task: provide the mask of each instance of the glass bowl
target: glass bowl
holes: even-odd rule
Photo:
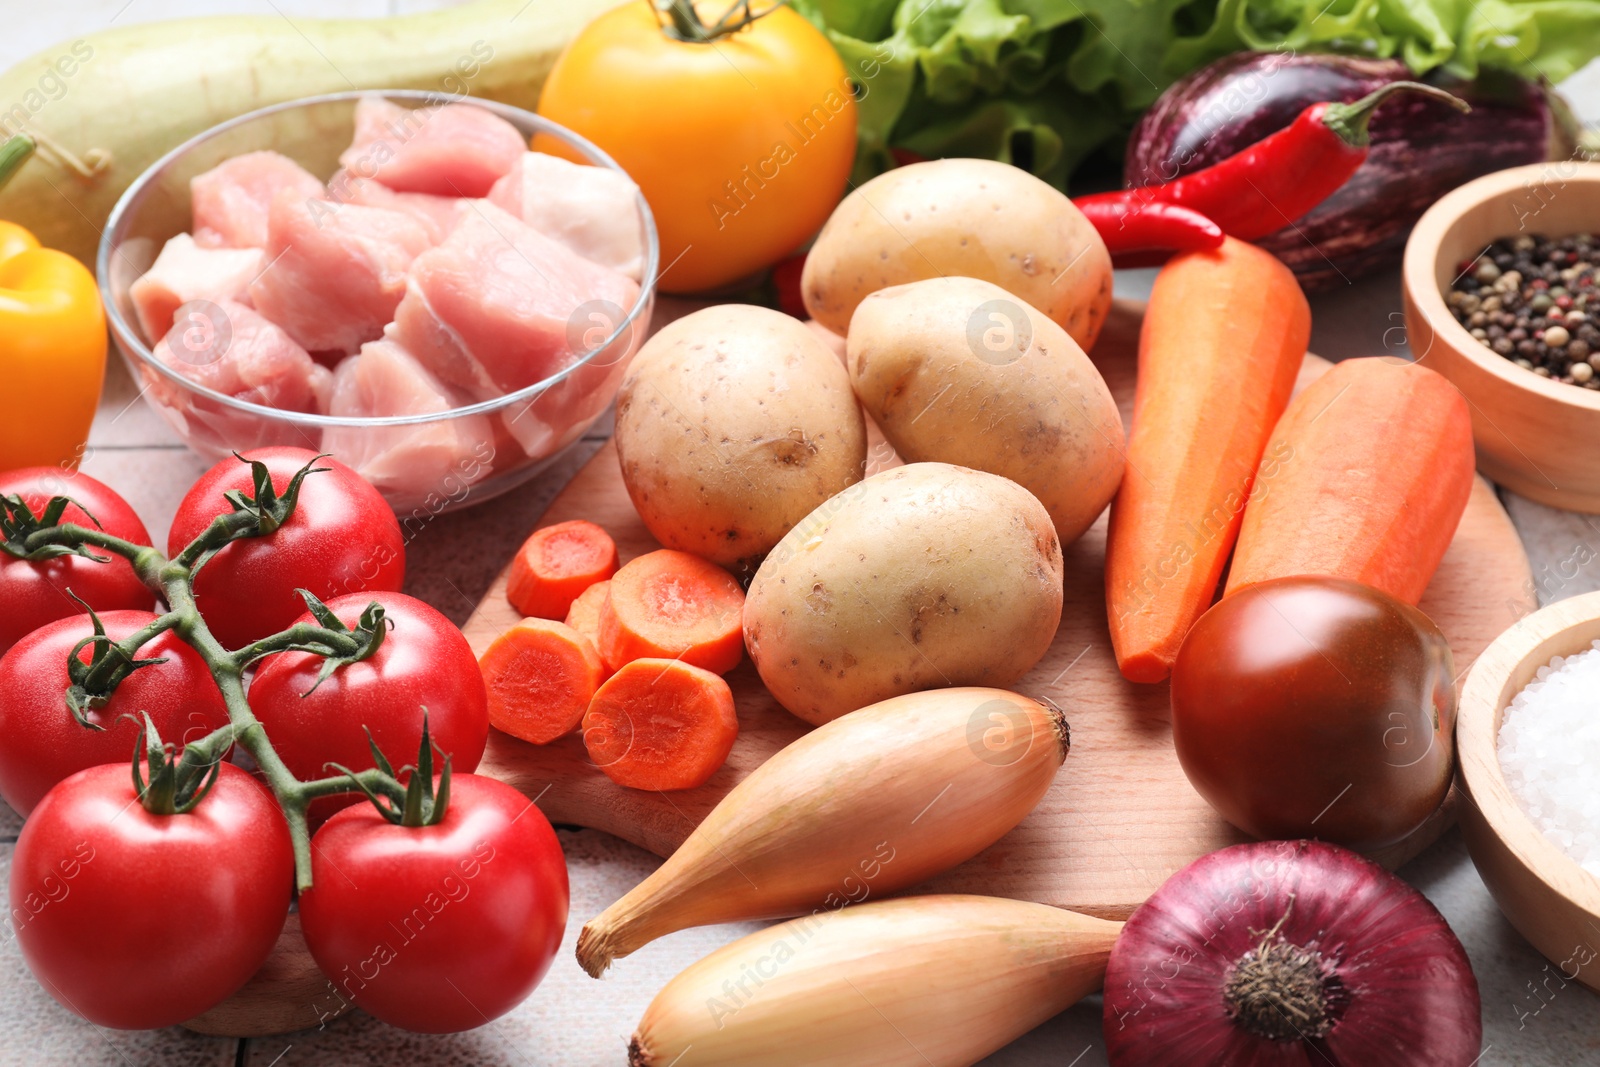
[[[190,179],[238,154],[270,149],[286,155],[325,182],[338,168],[338,155],[351,143],[355,105],[362,97],[376,95],[407,108],[460,101],[488,109],[513,124],[527,139],[537,134],[555,138],[593,165],[622,170],[608,155],[582,137],[528,111],[494,102],[420,91],[389,91],[333,93],[269,107],[229,120],[189,140],[156,162],[127,189],[110,215],[98,253],[98,278],[113,338],[143,395],[191,449],[211,461],[258,446],[287,445],[352,457],[377,456],[404,440],[409,459],[372,479],[402,520],[422,519],[492,498],[536,476],[582,436],[611,404],[628,363],[645,336],[654,302],[659,250],[654,220],[642,195],[637,200],[643,262],[639,294],[631,308],[621,309],[599,300],[579,305],[568,324],[569,343],[579,357],[561,372],[507,395],[436,413],[382,417],[338,417],[281,410],[238,399],[197,384],[157,359],[138,325],[129,292],[131,284],[149,268],[166,241],[191,228]],[[429,448],[433,439],[456,446]],[[464,455],[459,443],[468,441],[474,446]]]

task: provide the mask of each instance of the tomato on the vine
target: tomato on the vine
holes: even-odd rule
[[[426,603],[400,593],[348,594],[325,604],[347,626],[354,627],[368,604],[376,602],[384,608],[389,629],[377,650],[367,659],[341,665],[318,684],[323,658],[294,650],[264,659],[249,689],[248,700],[277,752],[297,778],[307,780],[338,773],[325,765],[335,762],[355,771],[374,766],[366,732],[396,767],[412,759],[421,741],[424,709],[434,744],[453,757],[453,768],[465,772],[476,768],[484,750],[489,726],[486,689],[477,662],[464,636],[447,618]],[[356,799],[351,794],[317,800],[311,812],[324,816]],[[297,621],[311,623],[315,618],[308,612]]]
[[[121,682],[101,707],[89,709],[86,718],[96,729],[78,724],[68,707],[65,694],[71,684],[67,661],[75,645],[94,635],[90,616],[83,615],[55,621],[29,634],[0,659],[0,797],[25,816],[54,785],[79,770],[113,762],[125,768],[139,741],[141,716],[147,714],[164,737],[179,744],[198,739],[229,722],[224,700],[204,659],[171,630],[163,632],[140,648],[136,658],[165,660],[136,670]],[[127,638],[158,617],[148,611],[106,611],[99,616],[109,640]],[[93,645],[79,651],[81,661],[90,662]]]
[[[341,995],[385,1022],[416,1032],[441,1033],[473,1029],[506,1013],[527,997],[545,974],[564,934],[569,902],[567,872],[561,846],[545,816],[521,792],[497,780],[469,774],[451,774],[447,811],[438,825],[411,827],[392,824],[370,804],[347,808],[334,815],[313,837],[313,886],[299,898],[305,939],[317,964]]]
[[[375,488],[352,469],[332,458],[322,457],[315,466],[327,469],[304,478],[295,508],[282,527],[267,535],[240,539],[225,546],[194,575],[195,600],[211,632],[225,647],[233,650],[288,627],[306,608],[295,590],[303,587],[325,600],[350,592],[399,591],[405,578],[404,540],[394,513]],[[217,517],[231,511],[224,492],[253,493],[251,466],[229,456],[202,475],[182,499],[168,536],[168,556],[176,556]],[[316,457],[309,449],[270,447],[242,453],[244,459],[263,462],[271,473],[274,489],[282,494],[297,471]]]
[[[97,610],[137,609],[148,610],[155,604],[155,594],[142,583],[127,560],[93,548],[95,559],[71,555],[30,562],[0,551],[0,655],[32,631],[50,622],[83,612],[83,607],[68,595],[68,590]],[[150,536],[136,513],[118,493],[90,476],[53,467],[29,467],[0,472],[0,495],[19,495],[36,517],[41,515],[52,496],[67,496],[77,503],[64,511],[59,521],[94,528],[97,522],[107,533],[141,545],[150,545]]]
[[[827,37],[802,16],[784,5],[710,42],[686,40],[663,25],[652,5],[636,0],[594,18],[569,44],[544,82],[538,113],[586,137],[612,156],[637,182],[654,215],[659,233],[663,292],[697,292],[733,283],[784,258],[817,232],[842,197],[856,151],[857,109],[848,72]],[[703,0],[695,5],[701,27],[715,25],[733,0]],[[561,145],[537,138],[538,149],[560,153]],[[682,8],[670,13],[675,20],[687,17]]]
[[[126,758],[74,774],[51,790],[24,825],[13,856],[9,895],[12,923],[28,966],[57,1001],[99,1026],[147,1030],[177,1024],[204,1012],[234,993],[261,967],[274,947],[288,912],[295,875],[289,830],[274,798],[246,772],[224,763],[211,791],[188,814],[152,815],[139,803]]]

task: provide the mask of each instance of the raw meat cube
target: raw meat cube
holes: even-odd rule
[[[609,405],[636,350],[642,331],[635,331],[632,335],[620,337],[608,351],[600,353],[565,377],[528,399],[506,407],[497,415],[502,430],[524,454],[535,460],[544,459],[580,436]]]
[[[322,182],[292,160],[276,152],[260,151],[234,157],[216,167],[193,178],[190,182],[194,238],[201,247],[264,248],[267,242],[269,207],[280,193],[289,192],[302,200],[322,197]]]
[[[248,303],[247,288],[266,262],[260,248],[202,248],[190,234],[182,233],[169,240],[148,271],[130,286],[129,293],[139,325],[148,343],[153,344],[163,338],[172,325],[174,314],[181,305],[193,300],[230,300]]]
[[[594,316],[616,320],[630,308],[640,289],[633,280],[581,257],[487,201],[470,202],[453,234],[442,244],[416,258],[389,334],[446,384],[476,399],[487,399],[534,384],[568,366],[591,334]]]
[[[325,430],[322,449],[352,467],[381,490],[397,509],[424,503],[430,495],[454,500],[466,487],[488,474],[493,456],[492,428],[487,416],[473,416],[433,422],[385,427],[335,427]],[[359,355],[345,359],[336,370],[328,414],[345,417],[367,417],[428,414],[447,411],[464,403],[396,342],[385,339],[365,344]]]
[[[638,187],[625,175],[609,168],[581,165],[543,152],[525,152],[509,174],[497,181],[488,198],[545,235],[562,243],[579,255],[639,281],[642,271],[641,222],[637,207]]]
[[[514,126],[485,108],[470,104],[448,104],[441,107],[406,109],[375,95],[363,98],[356,107],[354,141],[339,158],[340,165],[358,176],[372,178],[397,191],[463,197],[485,197],[496,181],[508,173],[527,148],[527,143]]]
[[[280,328],[239,302],[199,300],[180,306],[170,329],[154,349],[157,360],[199,386],[248,402],[289,411],[314,412],[321,410],[331,383],[331,372],[319,365]]]
[[[407,270],[416,256],[432,246],[428,229],[411,215],[385,209],[285,196],[274,201],[269,216],[268,265],[249,288],[255,307],[307,350],[355,352],[366,342],[379,338],[404,294]]]
[[[353,204],[397,211],[410,215],[426,227],[434,244],[440,243],[454,228],[462,202],[461,198],[421,193],[396,192],[374,179],[360,177],[341,169],[330,179],[327,189],[327,199],[342,204]]]

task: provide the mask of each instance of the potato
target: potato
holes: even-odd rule
[[[802,297],[811,316],[832,331],[845,334],[857,305],[870,293],[889,286],[941,276],[968,276],[998,284],[1059,323],[1085,351],[1091,349],[1107,316],[1112,298],[1112,271],[1109,253],[1095,229],[1065,195],[1041,180],[1013,166],[991,160],[952,158],[899,167],[867,182],[844,199],[824,227],[807,257],[802,277]]]
[[[971,278],[950,277],[925,280],[879,290],[863,299],[852,318],[847,341],[848,366],[857,396],[899,455],[908,462],[942,461],[1002,475],[1031,491],[1049,511],[1060,543],[1069,544],[1088,528],[1116,494],[1125,465],[1125,437],[1119,411],[1101,376],[1080,348],[1057,323],[996,285]]]
[[[1059,624],[1063,598],[1063,557],[1047,512],[1031,492],[1000,476],[942,463],[915,463],[878,473],[832,498],[794,527],[762,563],[748,591],[743,617],[746,647],[767,688],[786,709],[816,725],[891,696],[945,686],[1010,686],[1048,651]]]
[[[748,573],[793,525],[834,494],[862,480],[867,448],[864,421],[840,360],[805,324],[780,312],[747,305],[724,305],[698,311],[664,327],[641,348],[623,381],[617,399],[615,440],[623,479],[633,503],[652,535],[665,547],[689,551],[728,568]]]

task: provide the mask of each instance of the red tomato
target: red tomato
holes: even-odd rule
[[[32,972],[58,1001],[97,1025],[125,1029],[148,1029],[173,1025],[201,1014],[234,993],[267,959],[285,923],[295,876],[288,827],[274,798],[246,772],[225,763],[214,786],[190,814],[153,816],[139,804],[126,762],[81,771],[51,790],[25,824],[15,848],[10,878],[11,918],[25,959]]]
[[[124,609],[150,610],[156,601],[153,592],[140,581],[127,560],[113,555],[104,563],[78,556],[65,556],[43,561],[26,561],[0,551],[0,655],[32,631],[52,621],[80,613],[84,609],[65,594],[69,588],[97,611]],[[93,528],[96,519],[109,534],[143,545],[151,544],[149,534],[133,509],[112,489],[92,477],[54,467],[30,467],[0,473],[0,495],[20,495],[37,517],[52,496],[68,496],[84,507],[68,507],[60,520]],[[110,555],[95,548],[96,556]]]
[[[439,825],[413,828],[392,825],[368,803],[340,811],[317,832],[313,841],[313,887],[300,896],[302,927],[313,957],[341,994],[385,1022],[416,1032],[441,1033],[473,1029],[506,1013],[527,997],[542,978],[560,944],[568,915],[569,891],[564,855],[549,822],[530,800],[507,784],[480,775],[452,775],[447,812]]]
[[[327,603],[336,616],[352,628],[372,600],[384,605],[391,628],[376,652],[368,659],[342,666],[313,690],[324,659],[305,652],[284,652],[264,660],[250,688],[249,701],[281,758],[297,777],[306,780],[338,773],[324,766],[333,761],[356,771],[374,766],[364,726],[394,767],[416,762],[425,707],[433,743],[453,757],[452,768],[467,773],[478,765],[485,747],[489,725],[486,689],[475,657],[463,635],[445,616],[423,602],[400,593],[349,594]],[[313,814],[322,817],[361,798],[357,795],[322,799],[313,806]],[[298,621],[315,622],[308,611]]]
[[[350,592],[399,591],[404,579],[404,540],[392,509],[372,486],[346,465],[325,456],[316,463],[327,471],[310,475],[303,481],[296,508],[282,528],[264,537],[239,539],[223,548],[194,577],[196,600],[211,631],[224,646],[233,650],[287,627],[306,610],[295,589],[304,587],[325,600]],[[222,494],[233,489],[253,494],[251,467],[229,456],[202,475],[182,499],[168,536],[168,555],[175,556],[218,516],[231,511]],[[277,491],[284,491],[293,475],[316,455],[307,449],[272,447],[243,452],[244,458],[266,463]]]
[[[25,816],[55,784],[78,771],[104,763],[117,763],[127,777],[141,727],[128,717],[148,714],[164,740],[179,744],[198,739],[229,722],[225,702],[204,660],[171,630],[142,646],[137,658],[164,658],[166,662],[139,668],[121,682],[105,705],[87,715],[100,731],[78,725],[64,701],[70,682],[66,665],[73,646],[94,633],[90,619],[85,615],[55,621],[28,635],[0,659],[0,797]],[[123,639],[156,618],[150,611],[109,611],[99,615],[109,638]],[[91,658],[90,646],[78,653],[85,663]]]

